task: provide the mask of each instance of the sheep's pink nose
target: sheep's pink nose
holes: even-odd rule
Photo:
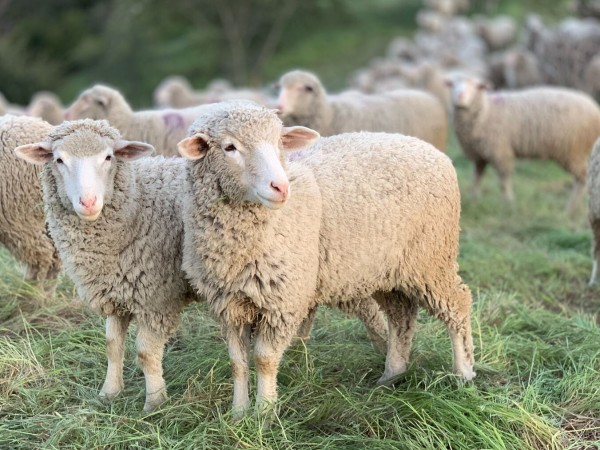
[[[280,183],[272,182],[271,181],[270,187],[276,192],[284,199],[288,196],[289,190],[289,184],[285,182]]]
[[[97,201],[97,196],[92,196],[94,197],[88,197],[82,198],[80,197],[79,201],[82,206],[86,209],[90,210],[94,207]]]

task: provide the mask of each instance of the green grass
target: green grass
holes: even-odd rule
[[[255,415],[235,424],[228,413],[232,390],[226,347],[220,337],[218,325],[208,317],[203,304],[187,309],[177,336],[169,344],[164,358],[165,374],[171,398],[157,413],[143,415],[143,376],[134,363],[133,336],[128,340],[124,393],[108,406],[96,398],[105,372],[103,322],[76,303],[74,290],[66,278],[61,279],[57,297],[50,300],[21,280],[23,271],[6,251],[0,249],[0,448],[31,448],[192,449],[196,448],[351,449],[600,449],[600,290],[585,286],[591,267],[590,238],[584,206],[574,218],[563,213],[569,191],[569,177],[550,163],[519,162],[515,179],[516,204],[511,207],[502,202],[496,176],[490,173],[485,179],[483,197],[477,202],[468,196],[472,169],[453,144],[451,150],[464,194],[460,270],[474,293],[473,325],[478,374],[473,383],[465,383],[451,375],[451,347],[443,325],[422,313],[407,375],[392,389],[372,387],[383,370],[384,357],[374,352],[360,323],[322,308],[308,346],[295,346],[286,353],[279,377],[281,405],[278,419],[267,429]]]

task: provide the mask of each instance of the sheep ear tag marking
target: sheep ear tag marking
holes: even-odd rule
[[[48,142],[38,142],[40,143],[28,144],[17,147],[14,151],[15,151],[16,156],[30,163],[38,165],[43,165],[51,160],[53,155],[52,150],[52,144]]]
[[[198,160],[203,158],[206,154],[209,148],[208,142],[209,138],[207,134],[201,133],[197,133],[190,137],[184,139],[178,143],[178,150],[181,155],[185,158],[191,160]]]
[[[155,149],[152,145],[140,142],[120,140],[115,143],[114,149],[114,153],[117,159],[125,161],[132,161],[151,154],[153,153]]]
[[[309,128],[300,126],[296,126],[292,127],[283,127],[281,135],[281,140],[283,148],[287,151],[293,151],[302,149],[310,145],[320,138],[320,134],[317,132]]]

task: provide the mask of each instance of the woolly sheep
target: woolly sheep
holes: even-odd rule
[[[445,150],[448,132],[446,115],[440,102],[431,95],[424,92],[409,90],[402,90],[391,92],[386,95],[365,95],[357,93],[348,93],[335,96],[328,96],[318,77],[309,72],[297,70],[285,74],[280,81],[280,92],[278,104],[285,125],[301,125],[314,129],[322,135],[327,136],[352,131],[374,131],[397,132],[417,137],[431,143],[440,150]]]
[[[593,263],[593,267],[589,283],[590,287],[597,282],[597,277],[600,260],[600,138],[595,143],[589,159],[588,168],[588,180],[589,206],[589,219],[593,235],[592,251]]]
[[[542,84],[542,77],[539,68],[538,60],[534,54],[524,49],[513,49],[506,52],[504,56],[503,73],[506,84],[510,89],[515,89]]]
[[[477,33],[482,37],[491,51],[502,49],[507,47],[515,41],[517,33],[517,26],[513,18],[506,16],[497,16],[493,18],[479,17],[475,19]]]
[[[486,84],[476,77],[456,77],[448,82],[453,85],[452,97],[454,108],[453,114],[456,134],[465,155],[475,163],[474,194],[479,195],[481,177],[487,164],[491,164],[499,174],[503,192],[508,201],[513,201],[511,178],[515,158],[537,158],[553,160],[574,176],[574,188],[567,208],[572,211],[577,205],[586,181],[587,161],[594,141],[600,134],[600,109],[590,97],[582,93],[567,89],[546,87],[534,88],[515,92],[503,91],[488,93]]]
[[[42,206],[42,195],[38,169],[18,159],[14,153],[14,149],[21,145],[40,140],[50,132],[51,125],[37,118],[7,115],[0,119],[0,165],[2,173],[0,179],[0,241],[17,259],[26,264],[27,268],[25,279],[37,281],[51,293],[55,285],[55,279],[60,269],[60,261],[50,238],[47,233]]]
[[[378,133],[355,133],[324,138],[286,166],[283,151],[299,149],[316,140],[319,134],[304,127],[285,128],[274,113],[251,103],[223,103],[220,110],[198,118],[178,148],[189,161],[184,211],[184,268],[196,290],[207,299],[211,311],[224,324],[234,380],[233,411],[237,418],[249,407],[248,382],[248,349],[252,331],[255,335],[254,352],[257,374],[257,404],[262,410],[277,401],[276,376],[281,358],[299,324],[315,304],[367,297],[374,294],[389,317],[389,342],[385,371],[378,383],[389,384],[406,369],[419,304],[447,324],[454,351],[454,371],[469,380],[474,377],[470,317],[471,293],[457,273],[460,197],[455,172],[450,159],[430,145],[408,136]]]
[[[181,190],[185,176],[185,161],[180,158],[139,158],[152,152],[153,148],[148,144],[122,140],[117,130],[104,121],[87,120],[65,122],[52,129],[49,135],[36,143],[19,146],[15,152],[26,161],[43,166],[42,181],[45,212],[50,234],[55,243],[66,272],[75,284],[80,298],[96,312],[106,317],[106,332],[108,365],[106,378],[99,396],[110,400],[123,389],[124,340],[130,321],[136,319],[138,326],[136,343],[138,361],[144,372],[146,383],[145,411],[150,411],[166,400],[166,390],[162,372],[163,347],[176,328],[181,310],[186,304],[195,299],[181,269],[183,230],[181,215]]]
[[[63,122],[64,118],[64,108],[58,96],[50,92],[42,91],[33,96],[27,111],[28,115],[39,117],[53,125],[57,125]]]
[[[66,118],[70,120],[87,118],[94,119],[106,119],[113,127],[117,128],[125,139],[146,142],[152,145],[160,155],[171,156],[176,155],[177,142],[184,138],[188,127],[193,121],[207,106],[198,106],[193,108],[153,110],[134,112],[119,91],[103,85],[97,85],[82,92],[78,99],[69,107],[65,114]]]

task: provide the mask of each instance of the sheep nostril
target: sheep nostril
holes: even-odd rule
[[[289,189],[289,185],[286,183],[279,183],[271,182],[270,184],[271,188],[284,197],[286,197],[288,193]]]
[[[94,198],[87,197],[89,198],[80,198],[80,200],[79,200],[81,205],[88,209],[92,208],[96,204],[97,200],[97,196],[92,197]]]

